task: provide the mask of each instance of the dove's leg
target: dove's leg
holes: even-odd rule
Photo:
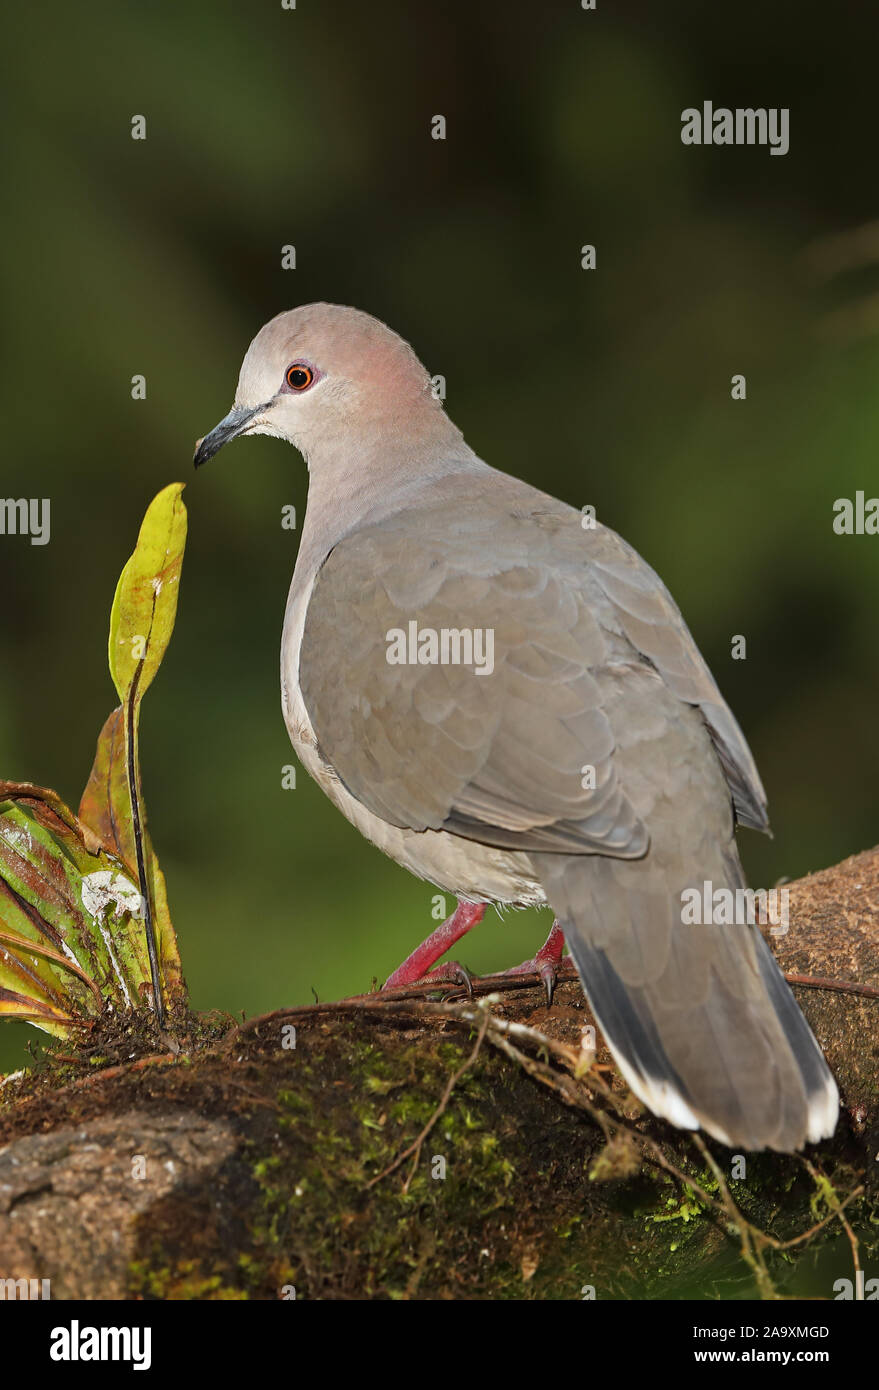
[[[543,982],[547,997],[547,1003],[551,1004],[557,978],[557,969],[562,957],[565,944],[563,933],[557,921],[554,921],[546,941],[533,958],[503,972],[504,975],[516,975],[538,970]]]
[[[459,902],[455,912],[426,938],[386,980],[384,989],[421,981],[430,971],[433,978],[448,978],[457,980],[463,970],[454,961],[431,973],[431,968],[453,945],[483,919],[487,904]]]

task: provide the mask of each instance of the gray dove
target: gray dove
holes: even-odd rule
[[[834,1132],[838,1093],[824,1057],[753,918],[693,924],[682,906],[696,892],[747,888],[735,841],[735,824],[768,830],[765,794],[749,748],[671,596],[657,574],[611,529],[477,458],[436,397],[427,372],[407,343],[377,319],[352,308],[318,303],[280,313],[256,334],[243,360],[233,409],[196,447],[196,467],[241,434],[269,434],[294,444],[309,466],[308,506],[286,611],[281,654],[282,709],[292,743],[310,775],[366,838],[400,864],[459,900],[457,911],[390,976],[389,985],[449,976],[430,967],[481,918],[487,907],[550,905],[557,921],[535,962],[549,982],[566,941],[592,1012],[627,1084],[648,1109],[679,1127],[704,1130],[730,1147],[791,1151]]]

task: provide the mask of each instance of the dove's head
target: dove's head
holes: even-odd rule
[[[376,318],[350,307],[318,303],[283,312],[266,324],[251,342],[242,364],[233,408],[213,430],[197,443],[194,460],[198,468],[230,440],[244,434],[271,434],[289,441],[309,458],[322,444],[351,446],[370,434],[392,438],[421,429],[431,435],[445,417],[440,403],[434,396],[428,374],[406,342]]]

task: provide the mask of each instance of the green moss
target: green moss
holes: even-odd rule
[[[201,1276],[195,1261],[180,1261],[171,1269],[149,1261],[139,1260],[132,1262],[129,1268],[129,1288],[132,1295],[151,1299],[185,1301],[246,1301],[249,1295],[241,1288],[225,1286],[219,1275],[208,1277]]]
[[[400,1032],[338,1019],[299,1030],[297,1050],[285,1052],[266,1042],[243,1054],[232,1079],[241,1100],[240,1142],[228,1176],[235,1199],[218,1201],[211,1179],[205,1194],[181,1194],[170,1206],[164,1231],[153,1210],[147,1223],[152,1239],[131,1268],[131,1289],[143,1297],[282,1298],[294,1288],[296,1298],[578,1299],[592,1286],[599,1298],[755,1296],[752,1278],[741,1262],[738,1242],[693,1187],[643,1166],[637,1147],[627,1137],[606,1144],[597,1128],[488,1047],[461,1077],[417,1153],[413,1146],[433,1119],[449,1081],[471,1053],[472,1037]],[[807,1175],[766,1156],[749,1160],[746,1179],[734,1185],[735,1198],[754,1222],[782,1237],[805,1228],[813,1185]],[[667,1148],[674,1163],[713,1196],[718,1182],[683,1135]],[[218,1207],[240,1213],[241,1228],[232,1233],[216,1228]]]

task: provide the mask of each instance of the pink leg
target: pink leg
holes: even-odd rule
[[[455,912],[425,939],[386,980],[384,988],[414,983],[424,978],[436,961],[470,930],[482,920],[487,904],[481,903],[476,904],[459,902]],[[449,970],[452,978],[461,969],[451,962],[443,971]],[[438,976],[442,972],[433,972]]]
[[[522,974],[535,970],[539,971],[547,996],[547,1003],[551,1004],[557,977],[557,968],[561,960],[565,944],[563,933],[557,921],[554,921],[546,941],[534,958],[501,973],[512,975]]]

